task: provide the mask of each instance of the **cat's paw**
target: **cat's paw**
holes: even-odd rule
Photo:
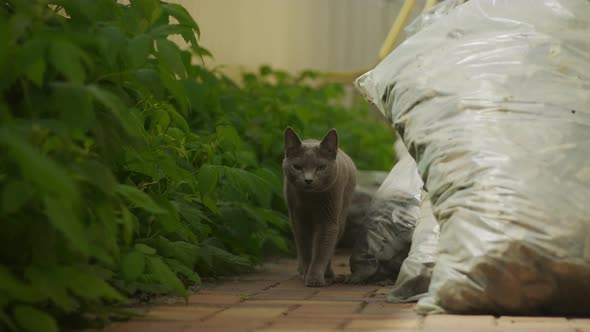
[[[307,275],[305,279],[304,284],[306,287],[325,287],[326,283],[325,278],[321,275]]]
[[[308,265],[306,265],[300,264],[297,269],[298,275],[300,278],[305,279],[305,277],[307,274],[308,269]]]

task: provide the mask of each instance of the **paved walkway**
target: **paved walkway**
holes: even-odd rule
[[[303,331],[307,332],[324,331],[434,331],[439,332],[454,331],[477,332],[493,331],[498,332],[577,332],[590,332],[590,319],[568,319],[561,317],[511,317],[436,315],[425,317],[416,315],[413,310],[414,304],[393,304],[385,302],[385,297],[389,290],[376,285],[355,286],[335,284],[325,288],[305,288],[302,281],[295,276],[296,264],[295,260],[282,260],[277,263],[267,265],[262,272],[215,284],[207,284],[197,293],[191,295],[188,306],[178,299],[170,299],[164,304],[157,305],[145,310],[149,316],[123,323],[115,323],[104,331],[111,332],[145,332],[160,331],[164,332],[189,331],[281,331]],[[343,274],[348,272],[348,257],[341,254],[334,258],[334,272]]]

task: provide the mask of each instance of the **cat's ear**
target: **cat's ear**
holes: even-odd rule
[[[320,143],[320,148],[324,155],[330,159],[335,159],[337,155],[338,149],[338,135],[336,129],[331,129],[325,136]]]
[[[287,127],[285,131],[285,153],[287,156],[291,154],[302,146],[302,142],[301,140],[297,134],[291,127]]]

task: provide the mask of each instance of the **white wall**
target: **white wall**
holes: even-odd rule
[[[249,69],[257,68],[260,64],[269,64],[276,68],[294,72],[306,69],[313,69],[323,71],[352,71],[375,65],[378,52],[404,0],[171,0],[185,6],[195,18],[201,29],[201,44],[212,52],[215,58],[214,65],[242,66]],[[422,9],[425,0],[417,0],[414,15]]]

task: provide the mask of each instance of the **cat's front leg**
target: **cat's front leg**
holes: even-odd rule
[[[298,269],[298,274],[301,278],[305,278],[308,271],[311,260],[312,254],[312,237],[311,228],[302,220],[292,220],[292,228],[296,247],[297,251]]]
[[[327,272],[331,270],[330,262],[338,239],[339,225],[335,222],[328,222],[323,224],[317,225],[315,235],[313,241],[313,249],[311,263],[304,282],[306,287],[324,287],[326,284],[325,277]]]

